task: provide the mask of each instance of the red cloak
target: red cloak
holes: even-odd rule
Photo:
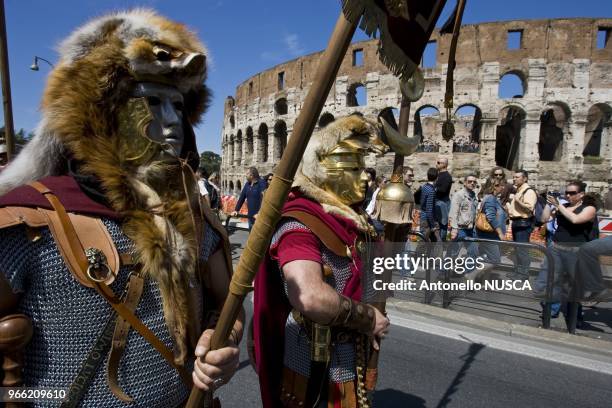
[[[93,200],[83,192],[76,181],[72,176],[65,175],[63,176],[52,176],[44,178],[39,181],[50,189],[58,198],[68,212],[107,218],[115,220],[120,219],[120,216],[113,210]],[[48,200],[34,188],[27,185],[23,185],[15,189],[0,197],[0,207],[14,206],[29,207],[39,207],[47,209],[53,209]]]

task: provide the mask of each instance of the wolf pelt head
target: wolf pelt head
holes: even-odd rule
[[[185,104],[184,117],[190,129],[198,123],[209,102],[209,89],[205,86],[207,50],[197,37],[184,26],[166,19],[148,9],[136,9],[129,11],[115,13],[94,19],[76,30],[58,46],[59,61],[49,76],[41,104],[42,118],[35,132],[35,136],[19,155],[0,175],[0,195],[18,186],[42,177],[61,174],[65,169],[66,158],[73,158],[86,163],[98,158],[102,149],[112,150],[116,145],[116,110],[126,99],[133,83],[138,81],[167,82],[175,86],[183,93]],[[186,147],[195,150],[195,138],[192,130],[186,136]]]
[[[387,147],[380,138],[380,128],[376,122],[359,115],[351,115],[337,119],[333,122],[313,133],[304,153],[302,160],[298,168],[293,185],[308,197],[320,203],[327,212],[341,215],[354,221],[362,229],[367,229],[367,221],[349,206],[341,202],[339,198],[320,187],[326,180],[328,176],[321,162],[324,157],[337,147],[339,143],[350,140],[353,145],[358,146],[364,153],[371,152],[381,154],[387,151]]]

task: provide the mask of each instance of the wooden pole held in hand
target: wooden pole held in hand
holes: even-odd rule
[[[264,194],[262,206],[249,236],[230,284],[229,292],[211,341],[211,350],[219,349],[226,345],[233,326],[241,309],[244,298],[252,289],[252,282],[263,259],[276,226],[281,217],[281,210],[290,191],[294,176],[328,95],[356,28],[357,22],[351,23],[341,12],[327,47],[322,57],[313,82],[304,102],[303,107],[293,127],[293,133],[278,165],[271,184]],[[212,392],[205,393],[194,387],[185,408],[198,408],[202,406],[213,406]]]

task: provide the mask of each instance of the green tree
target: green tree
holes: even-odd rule
[[[34,135],[34,133],[32,132],[26,134],[25,130],[22,128],[16,133],[15,134],[15,144],[18,145],[25,145]]]
[[[200,168],[204,170],[208,175],[212,174],[214,172],[219,172],[221,164],[221,156],[218,154],[211,151],[205,151],[201,154],[200,161]]]
[[[20,130],[15,133],[15,138],[14,142],[17,148],[21,148],[22,147],[34,136],[33,132],[26,133],[26,132],[22,127]],[[0,134],[2,139],[6,138],[5,137],[5,127],[3,126],[1,127],[0,128]]]

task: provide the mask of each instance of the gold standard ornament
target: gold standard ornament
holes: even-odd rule
[[[372,217],[386,223],[399,224],[406,224],[411,222],[411,215],[414,202],[414,197],[410,188],[403,183],[403,177],[401,173],[394,173],[391,177],[391,181],[384,186],[379,192],[376,198],[375,210]]]

